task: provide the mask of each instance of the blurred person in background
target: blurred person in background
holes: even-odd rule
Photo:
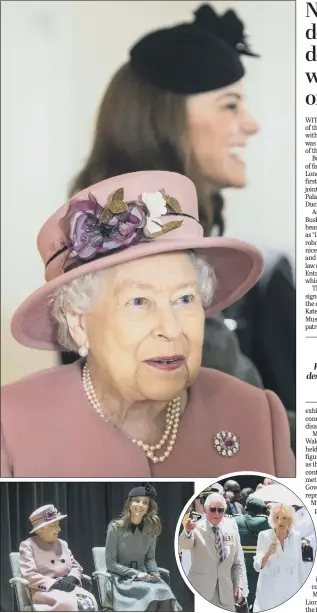
[[[84,167],[72,183],[71,194],[110,176],[146,169],[160,169],[178,172],[192,178],[198,191],[199,217],[206,236],[223,233],[222,200],[220,193],[222,187],[243,187],[246,182],[245,166],[240,156],[250,136],[257,132],[258,127],[247,108],[243,92],[242,79],[244,71],[239,54],[253,55],[245,42],[242,23],[232,10],[220,18],[209,5],[203,5],[195,13],[195,21],[150,33],[136,43],[130,52],[130,60],[117,71],[106,90],[99,109],[92,148]],[[262,388],[262,381],[254,365],[241,352],[236,334],[225,326],[223,315],[218,314],[206,320],[203,353],[203,366],[220,370]],[[63,361],[67,363],[76,357],[63,353]]]
[[[219,484],[217,482],[206,488],[200,493],[199,500],[199,504],[202,514],[202,519],[206,518],[205,517],[205,503],[208,496],[212,493],[218,493],[222,495],[223,493],[223,487]]]
[[[314,556],[313,552],[313,548],[311,546],[309,539],[301,539],[302,545],[302,558],[304,562],[313,562]]]
[[[191,557],[189,549],[184,551],[179,548],[179,555],[182,567],[186,575],[188,574],[190,568],[191,562]],[[200,503],[199,498],[196,498],[190,505],[187,509],[183,518],[182,525],[184,527],[190,517],[191,511],[195,511],[200,514],[201,510],[201,506]]]
[[[242,23],[234,11],[230,10],[220,17],[210,5],[205,4],[196,9],[194,21],[149,33],[136,43],[130,51],[130,60],[116,72],[107,88],[100,106],[91,151],[83,168],[74,181],[71,190],[72,194],[107,177],[145,169],[163,169],[183,173],[193,180],[198,190],[200,219],[206,236],[224,233],[222,189],[228,187],[243,188],[247,182],[243,153],[250,137],[257,133],[259,127],[247,108],[243,87],[244,70],[240,55],[255,56],[247,44]],[[263,283],[258,283],[252,292],[226,312],[227,321],[231,319],[229,331],[221,313],[206,320],[203,353],[203,365],[231,374],[256,386],[264,385],[279,394],[289,414],[292,432],[292,444],[295,448],[295,407],[294,288],[289,265],[285,258],[276,257],[267,264]],[[236,326],[243,351],[232,327]],[[75,358],[69,354],[62,357],[66,362]]]
[[[238,527],[242,549],[244,554],[249,590],[247,601],[251,611],[254,603],[258,578],[258,573],[253,566],[253,561],[256,551],[258,536],[261,531],[269,529],[266,504],[260,500],[256,499],[249,499],[246,503],[246,513],[243,515],[238,515],[234,518]]]
[[[307,579],[311,572],[314,562],[315,553],[309,539],[303,539],[301,540],[302,544],[302,557],[304,569],[305,578]]]
[[[243,512],[245,513],[246,502],[248,497],[255,491],[252,488],[248,487],[241,489],[240,500],[240,502],[243,508]]]
[[[301,537],[299,532],[295,530],[296,516],[294,509],[289,505],[278,503],[271,506],[268,523],[272,528],[260,532],[258,539],[256,553],[254,560],[254,568],[259,574],[253,611],[255,613],[276,607],[284,603],[298,591],[305,581],[305,576],[302,558]]]
[[[243,507],[240,501],[241,493],[241,489],[239,483],[233,480],[228,480],[224,485],[224,496],[227,501],[227,514],[232,515],[243,514]]]
[[[266,477],[263,482],[263,486],[265,486],[272,485],[276,483],[277,482],[272,479],[267,477]]]

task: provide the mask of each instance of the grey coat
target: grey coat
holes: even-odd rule
[[[171,600],[170,611],[181,611],[181,608],[169,586],[163,580],[153,583],[137,580],[136,577],[141,573],[153,574],[159,571],[155,559],[156,537],[150,535],[146,525],[142,532],[137,528],[134,533],[126,531],[122,528],[117,526],[115,522],[111,522],[108,528],[106,542],[106,568],[112,574],[113,590],[113,607],[115,611],[145,611],[151,602]]]
[[[235,333],[229,330],[226,325],[222,313],[218,313],[212,317],[206,318],[205,322],[204,339],[202,359],[202,366],[215,369],[224,372],[259,388],[263,388],[263,384],[260,376],[256,368],[253,364],[241,351],[238,339]]]

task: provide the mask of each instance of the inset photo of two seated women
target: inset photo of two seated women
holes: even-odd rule
[[[176,564],[174,549],[174,540],[178,518],[186,502],[193,494],[194,488],[192,483],[79,482],[17,482],[5,483],[1,482],[1,611],[174,611],[194,611],[194,596],[183,580]]]
[[[293,68],[295,3],[262,1],[260,17],[257,2],[236,1],[228,2],[80,2],[62,3],[6,2],[3,9],[4,107],[6,115],[4,137],[8,168],[3,177],[3,297],[1,449],[3,478],[196,478],[242,470],[262,471],[282,478],[295,476],[295,292],[293,276],[294,250],[294,72]]]

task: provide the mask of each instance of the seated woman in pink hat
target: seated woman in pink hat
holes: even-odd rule
[[[294,460],[290,447],[288,423],[284,408],[277,396],[217,371],[201,368],[205,316],[222,310],[246,293],[260,277],[263,259],[256,248],[238,240],[220,237],[205,238],[198,217],[197,197],[194,185],[189,179],[176,173],[161,171],[142,171],[107,179],[80,192],[53,214],[40,231],[38,245],[45,267],[46,284],[32,294],[19,308],[13,317],[12,333],[21,344],[46,350],[75,349],[81,358],[76,363],[39,372],[2,389],[2,477],[156,477],[200,477],[249,470],[285,477],[294,476]]]
[[[60,530],[59,521],[68,516],[60,514],[53,505],[49,504],[41,507],[34,511],[29,518],[32,524],[31,536],[20,544],[20,567],[22,576],[29,581],[33,606],[38,611],[42,610],[41,606],[45,605],[45,610],[54,611],[98,611],[96,600],[92,594],[81,587],[81,582],[83,569],[74,558],[66,542],[58,538]]]

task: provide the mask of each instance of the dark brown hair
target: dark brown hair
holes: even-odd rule
[[[210,233],[213,222],[219,223],[214,217],[210,196],[205,193],[204,183],[196,161],[187,138],[186,111],[186,96],[162,90],[144,81],[134,72],[129,64],[125,64],[114,75],[104,95],[99,109],[91,152],[83,168],[71,185],[70,195],[109,177],[140,170],[166,170],[183,174],[190,178],[195,184],[198,196],[200,221],[206,234]],[[219,207],[222,208],[222,202],[218,196],[215,201],[217,219]]]
[[[160,519],[158,515],[158,506],[156,502],[151,498],[149,498],[149,503],[148,512],[144,518],[144,524],[148,530],[149,534],[157,537],[161,534],[162,528]],[[114,520],[114,522],[118,527],[122,528],[125,532],[129,530],[129,527],[131,523],[131,518],[130,511],[131,503],[135,497],[128,497],[126,501],[120,517]]]

